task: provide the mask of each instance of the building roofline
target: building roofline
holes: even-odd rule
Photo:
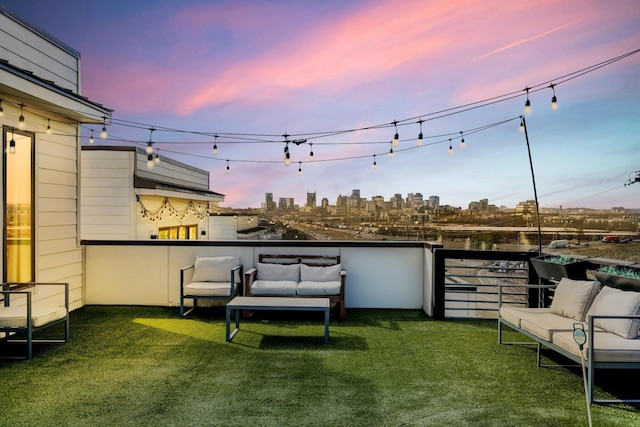
[[[34,32],[64,50],[78,59],[80,59],[81,55],[80,52],[70,46],[40,27],[30,22],[13,11],[3,4],[0,4],[0,13],[10,18],[19,24]]]

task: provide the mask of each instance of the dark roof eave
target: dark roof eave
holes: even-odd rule
[[[134,188],[176,191],[210,197],[224,197],[224,195],[219,193],[208,190],[204,190],[158,181],[140,177],[134,174]]]

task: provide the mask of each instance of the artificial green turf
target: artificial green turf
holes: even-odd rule
[[[37,345],[32,361],[0,361],[0,426],[160,426],[164,425],[213,426],[587,426],[586,404],[580,370],[559,368],[536,368],[534,348],[498,345],[495,321],[477,320],[434,321],[419,311],[350,310],[348,322],[331,322],[329,344],[324,345],[322,317],[274,315],[244,321],[232,344],[225,342],[223,312],[219,309],[199,309],[192,318],[180,319],[175,308],[87,306],[71,313],[71,341],[64,345]],[[640,408],[628,405],[592,406],[594,426],[640,426]],[[622,373],[617,380],[606,373],[597,391],[600,398],[618,392],[616,384],[621,378],[635,387],[640,377],[636,371]]]

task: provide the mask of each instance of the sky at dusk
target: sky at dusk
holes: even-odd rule
[[[582,75],[574,73],[640,48],[640,3],[636,0],[597,1],[589,0],[455,1],[450,0],[276,1],[174,1],[0,0],[3,4],[80,52],[82,56],[82,94],[114,111],[108,139],[97,144],[135,144],[143,148],[150,137],[161,155],[210,171],[211,189],[225,195],[224,207],[259,207],[267,192],[305,204],[307,192],[316,192],[318,202],[325,197],[334,205],[338,195],[350,195],[353,188],[368,199],[379,194],[387,200],[395,194],[422,193],[425,198],[438,194],[441,203],[466,208],[471,201],[487,198],[492,205],[514,207],[518,202],[534,198],[525,134],[518,130],[529,87],[532,112],[525,117],[541,207],[640,208],[640,184],[624,185],[640,166],[640,52]],[[290,166],[284,166],[285,133],[289,140]],[[551,110],[552,84],[558,101],[558,110]],[[99,133],[100,127],[84,126],[83,135],[87,139],[91,128]],[[424,145],[417,147],[421,119]],[[398,147],[390,144],[397,129],[399,136]],[[219,153],[211,152],[215,141]]]

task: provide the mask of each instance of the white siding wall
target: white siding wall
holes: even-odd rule
[[[79,58],[46,39],[40,36],[7,16],[0,14],[0,59],[8,60],[11,65],[31,72],[39,77],[49,80],[60,86],[79,94]]]
[[[164,182],[176,185],[181,186],[204,190],[209,190],[209,172],[177,162],[175,162],[170,159],[162,158],[162,161],[151,169],[146,168],[147,160],[146,155],[138,154],[136,164],[136,174],[140,177]]]
[[[212,215],[209,217],[208,236],[208,240],[237,240],[236,222],[233,216],[220,216]]]
[[[82,203],[81,218],[81,231],[83,239],[110,239],[119,240],[136,238],[135,209],[135,196],[133,188],[133,167],[135,152],[131,151],[110,151],[106,150],[94,151],[83,150],[82,155],[81,182],[81,199]]]

